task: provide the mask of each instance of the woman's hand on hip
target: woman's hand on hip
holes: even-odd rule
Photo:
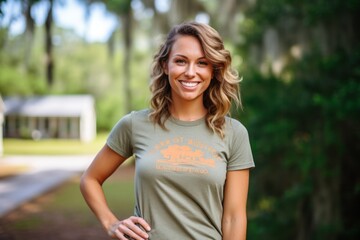
[[[108,228],[108,233],[110,237],[115,238],[122,240],[134,239],[135,240],[144,240],[148,239],[149,235],[148,236],[147,231],[150,231],[151,229],[149,225],[144,219],[139,217],[132,216],[122,221],[117,221],[111,225],[109,229]]]

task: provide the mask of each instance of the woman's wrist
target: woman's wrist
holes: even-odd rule
[[[115,217],[116,216],[112,216],[110,217],[105,220],[100,220],[105,231],[109,234],[109,232],[114,230],[115,228],[116,230],[116,225],[117,227],[120,223],[120,220]]]
[[[109,227],[107,229],[107,233],[109,237],[114,238],[116,237],[116,233],[115,232],[118,228],[121,223],[121,221],[117,220],[116,221],[109,225]]]

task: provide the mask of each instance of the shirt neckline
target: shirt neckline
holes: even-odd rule
[[[169,120],[172,122],[178,125],[183,126],[197,126],[203,124],[205,122],[205,118],[206,116],[203,117],[199,119],[192,121],[186,121],[178,119],[172,116],[171,117],[170,115]]]

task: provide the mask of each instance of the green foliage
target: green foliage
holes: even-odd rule
[[[360,54],[359,35],[352,31],[342,31],[348,27],[355,27],[360,6],[359,1],[317,1],[267,0],[258,2],[248,11],[241,27],[246,42],[236,50],[247,59],[252,56],[250,50],[252,45],[260,45],[261,52],[265,29],[271,27],[277,30],[282,41],[283,57],[286,65],[281,74],[261,73],[260,68],[261,60],[254,64],[244,63],[241,72],[244,78],[242,85],[242,93],[244,105],[244,115],[240,117],[248,128],[256,165],[252,172],[249,196],[249,226],[248,235],[249,239],[356,239],[360,236],[358,211],[353,208],[360,199],[360,179],[355,169],[360,169],[360,164],[357,158],[360,154],[357,144],[360,140],[360,127],[358,123],[360,116]],[[293,59],[287,55],[293,45],[299,44],[295,36],[314,29],[304,29],[314,24],[322,25],[327,46],[327,51],[320,51],[322,42],[305,35],[308,50],[301,59]]]
[[[260,25],[267,25],[286,24],[295,19],[300,20],[302,24],[310,25],[326,21],[331,21],[336,16],[344,14],[356,14],[360,6],[360,2],[356,0],[343,1],[337,0],[306,0],[302,1],[288,0],[259,0],[249,12],[256,23]]]
[[[41,94],[45,93],[46,89],[46,85],[44,80],[39,76],[30,73],[26,73],[20,69],[13,69],[15,68],[10,66],[4,65],[1,66],[0,83],[0,91],[1,95],[5,96],[10,95],[18,95],[23,96],[35,94]]]
[[[319,190],[319,178],[326,182],[340,181],[340,173],[345,165],[358,165],[355,155],[359,152],[351,142],[360,140],[360,129],[358,123],[360,116],[360,82],[357,73],[360,63],[359,48],[354,50],[354,54],[349,57],[343,53],[337,53],[327,57],[313,55],[308,57],[292,68],[300,74],[301,78],[295,78],[290,84],[274,76],[265,77],[254,71],[248,71],[245,75],[243,99],[245,106],[246,125],[248,126],[257,167],[253,172],[253,182],[250,188],[250,211],[249,232],[250,238],[259,239],[267,238],[274,239],[294,239],[298,233],[295,227],[301,225],[299,214],[306,204],[311,217],[312,208],[317,207],[311,203],[314,196]],[[323,239],[329,236],[346,236],[346,232],[341,229],[341,223],[335,218],[328,222],[318,226],[313,234],[314,239]],[[356,190],[356,184],[352,184],[352,190],[344,192],[350,199],[357,199],[360,194]],[[270,198],[272,202],[266,208],[260,207],[263,202]],[[355,231],[355,225],[348,226],[347,230]],[[301,74],[311,72],[311,75]],[[343,219],[344,223],[349,221]]]
[[[22,36],[17,36],[13,38],[5,40],[7,35],[7,30],[0,28],[0,32],[5,31],[2,42],[6,43],[1,50],[0,55],[0,92],[3,96],[14,95],[24,96],[33,95],[44,95],[48,89],[45,79],[42,73],[43,72],[42,65],[38,63],[42,60],[42,56],[38,51],[40,50],[38,44],[34,44],[31,60],[26,67],[24,61],[24,47],[22,41]]]
[[[114,124],[119,120],[124,113],[121,108],[122,104],[121,98],[120,94],[117,95],[113,94],[106,97],[105,97],[97,103],[96,108],[99,113],[102,113],[97,115],[97,128],[100,130],[106,130],[111,129]]]
[[[60,46],[55,50],[55,55],[57,56],[56,69],[56,79],[53,88],[55,92],[61,92],[71,94],[89,93],[98,96],[103,95],[102,91],[106,91],[110,84],[112,76],[109,74],[110,69],[107,65],[108,60],[107,57],[106,46],[98,44],[86,45],[80,42],[74,43],[68,45]]]
[[[0,48],[1,50],[4,46],[6,41],[6,39],[8,32],[6,28],[0,28]]]
[[[108,0],[110,1],[106,1],[106,5],[109,10],[110,11],[115,13],[119,15],[122,15],[128,13],[130,10],[131,12],[131,0]]]

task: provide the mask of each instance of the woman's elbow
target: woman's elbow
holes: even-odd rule
[[[92,180],[88,174],[86,173],[88,172],[84,172],[81,176],[80,179],[80,181],[79,185],[81,193],[83,193],[84,194],[89,187],[90,183],[91,185]]]
[[[222,221],[223,240],[224,239],[246,239],[247,222],[247,218],[246,213],[243,214],[236,214],[224,215]]]
[[[233,225],[246,224],[247,222],[247,217],[246,213],[241,213],[243,214],[236,214],[224,215],[222,220],[222,224],[225,225]]]
[[[83,193],[86,188],[87,183],[87,179],[85,173],[83,173],[80,178],[80,184],[79,182],[80,191]]]

